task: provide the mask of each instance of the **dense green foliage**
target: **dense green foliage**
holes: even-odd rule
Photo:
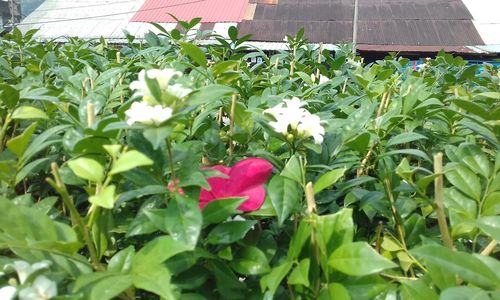
[[[490,66],[468,66],[462,58],[442,53],[415,72],[404,58],[391,57],[365,65],[345,47],[334,53],[313,48],[301,36],[288,37],[291,51],[268,55],[257,49],[248,48],[233,27],[228,41],[218,38],[215,44],[200,46],[199,39],[208,33],[185,35],[178,31],[147,34],[143,45],[130,36],[128,45],[116,47],[100,41],[35,42],[32,31],[23,36],[17,29],[0,40],[0,271],[0,287],[18,284],[17,290],[34,285],[35,276],[41,274],[57,284],[58,299],[156,299],[340,299],[500,299],[500,253],[495,241],[500,240],[500,71]],[[273,164],[273,175],[267,183],[267,198],[260,210],[242,214],[235,209],[244,200],[237,198],[212,202],[201,211],[198,204],[200,190],[215,173],[202,166],[220,164],[231,165],[246,157],[262,157]],[[154,99],[175,109],[172,117],[159,126],[127,125],[125,113],[140,98],[128,88],[142,70],[172,68],[183,73],[175,81],[194,91],[179,102],[161,96],[156,82],[148,80]],[[313,139],[276,133],[268,123],[273,119],[263,111],[295,96],[307,103],[306,109],[321,118],[325,131],[323,144],[314,144]],[[46,260],[51,263],[23,281],[10,264],[21,259],[31,264]],[[443,172],[432,157],[443,152]],[[173,177],[182,194],[167,188]],[[182,23],[187,32],[197,22]],[[262,62],[249,64],[250,58],[261,58]]]

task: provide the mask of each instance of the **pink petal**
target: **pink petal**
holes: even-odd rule
[[[272,172],[272,164],[267,161],[267,160],[259,158],[248,158],[240,161],[232,167],[230,171],[229,178],[230,183],[228,186],[231,196],[241,195],[241,191],[251,189],[255,187],[263,184],[267,181],[270,176]]]
[[[200,209],[210,202],[219,198],[224,198],[227,190],[227,185],[229,181],[228,179],[220,177],[212,177],[207,179],[208,184],[209,184],[211,188],[210,192],[204,189],[201,189],[200,196]],[[210,168],[218,171],[226,175],[229,175],[231,169],[227,167],[219,165],[210,167]]]
[[[238,209],[242,211],[254,211],[259,209],[262,205],[264,203],[266,192],[263,186],[261,184],[250,189],[245,190],[239,195],[233,195],[236,196],[244,196],[248,197],[248,200],[244,201],[239,207]]]

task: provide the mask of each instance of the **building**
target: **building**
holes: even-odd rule
[[[44,2],[18,26],[23,31],[39,27],[38,37],[42,39],[54,39],[77,36],[83,38],[105,38],[118,42],[123,41],[125,37],[123,29],[141,39],[148,30],[159,31],[149,22],[157,22],[170,31],[178,26],[172,15],[181,20],[189,20],[196,17],[202,17],[202,23],[198,25],[198,29],[211,30],[225,36],[230,26],[237,26],[242,34],[252,34],[251,41],[265,50],[278,50],[284,47],[283,39],[286,34],[295,34],[302,26],[310,42],[329,45],[353,41],[353,24],[357,25],[357,47],[359,51],[369,53],[386,53],[390,51],[427,55],[443,49],[449,52],[470,55],[485,55],[498,56],[500,49],[500,0],[494,0],[127,0],[52,0]],[[354,22],[354,3],[358,1],[358,20]]]

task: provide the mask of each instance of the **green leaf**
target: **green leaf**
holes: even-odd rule
[[[274,294],[276,290],[282,281],[289,272],[293,265],[293,263],[289,261],[286,261],[279,266],[272,269],[271,273],[268,274],[262,277],[260,281],[260,286],[263,293],[267,288],[271,292],[269,293]]]
[[[159,264],[150,267],[149,269],[144,269],[139,272],[134,271],[133,278],[133,283],[136,288],[142,289],[153,293],[165,299],[176,299],[173,293],[173,291],[170,283],[171,279],[171,275],[168,269],[163,265]]]
[[[479,174],[486,178],[489,178],[491,170],[489,161],[485,154],[478,145],[469,143],[463,143],[458,147],[457,155],[461,162],[465,164],[468,167],[474,172]]]
[[[475,287],[459,286],[461,287],[452,287],[447,289],[442,292],[439,299],[442,300],[489,300],[490,298],[487,292],[479,288]]]
[[[143,272],[149,272],[153,266],[156,266],[162,263],[171,257],[183,252],[192,250],[192,247],[182,243],[175,240],[170,236],[161,236],[149,242],[141,249],[135,255],[132,260],[132,268],[134,272],[142,273]]]
[[[245,221],[231,221],[220,224],[215,227],[208,235],[205,242],[212,244],[229,244],[235,242],[244,238],[247,233],[257,222],[253,220],[249,220]]]
[[[335,249],[344,244],[348,244],[352,242],[354,237],[354,224],[352,216],[352,209],[348,208],[345,208],[333,214],[318,216],[316,220],[317,226],[317,241],[321,252],[326,257],[332,253]]]
[[[428,270],[428,273],[427,273],[432,280],[435,285],[442,291],[446,289],[446,288],[453,287],[456,285],[456,277],[452,274],[446,270],[441,269],[438,265],[428,262],[427,261],[426,266]]]
[[[332,283],[328,285],[328,292],[329,298],[327,298],[328,300],[332,299],[339,300],[351,300],[351,297],[348,291],[345,286],[339,283]]]
[[[288,260],[293,261],[299,256],[302,249],[304,245],[310,237],[312,230],[311,225],[306,219],[302,219],[299,224],[298,228],[295,233],[294,233],[288,249]]]
[[[113,163],[113,167],[109,173],[111,175],[127,171],[140,166],[152,165],[153,161],[145,155],[140,152],[135,150],[132,150],[121,154],[118,159]]]
[[[437,266],[444,271],[451,273],[473,284],[483,287],[496,287],[500,286],[500,281],[495,273],[494,273],[480,260],[469,254],[464,252],[454,251],[439,245],[426,245],[410,251],[413,255],[420,257]]]
[[[478,219],[477,222],[479,228],[495,240],[500,241],[500,216],[496,215],[498,216],[484,216]]]
[[[37,126],[37,125],[36,121],[24,130],[22,134],[15,137],[11,139],[7,142],[7,148],[12,152],[20,159],[23,155],[27,148],[31,138]]]
[[[19,101],[20,97],[19,92],[17,89],[10,85],[1,83],[0,86],[0,98],[5,105],[10,109],[13,109]]]
[[[187,245],[193,249],[196,245],[199,237],[203,222],[202,218],[202,214],[198,205],[198,202],[186,197],[176,194],[174,201],[171,201],[165,213],[164,220],[166,229],[174,239]]]
[[[354,276],[362,276],[377,273],[387,269],[398,267],[394,262],[390,261],[379,254],[365,242],[355,242],[353,243],[343,244],[333,252],[329,259],[329,265],[333,268],[346,274]]]
[[[299,204],[301,193],[294,181],[288,178],[278,175],[273,176],[268,185],[268,195],[275,210],[278,218],[278,222],[281,227],[284,222],[297,207]]]
[[[104,170],[103,166],[96,161],[88,158],[82,157],[75,159],[68,162],[69,168],[80,178],[95,182],[101,182],[104,178]]]
[[[479,202],[481,195],[481,187],[479,179],[475,174],[462,164],[456,163],[450,163],[445,166],[445,176],[448,181],[452,184],[459,190],[473,199]]]
[[[423,282],[424,281],[420,279],[415,281],[411,280],[402,281],[401,283],[402,299],[415,300],[437,300],[438,298],[437,292],[430,288],[428,284]]]
[[[126,273],[127,273],[131,270],[133,259],[135,254],[135,250],[133,246],[128,246],[128,247],[124,249],[117,253],[109,260],[107,270],[111,272]]]
[[[109,276],[95,282],[94,282],[90,288],[90,295],[89,300],[101,300],[113,299],[124,291],[132,285],[132,275],[116,275],[112,276]]]
[[[183,42],[179,43],[181,47],[190,58],[199,65],[205,68],[207,67],[207,60],[205,54],[200,48],[195,45],[191,43]]]
[[[238,213],[237,209],[247,198],[228,198],[226,199],[219,199],[216,201],[211,201],[204,207],[202,212],[203,216],[203,225],[205,226],[211,224],[219,223],[224,221],[233,214]]]
[[[98,206],[108,209],[112,209],[114,206],[116,196],[115,194],[116,188],[114,185],[110,185],[101,189],[101,191],[97,194],[89,197],[89,202]]]
[[[39,109],[31,106],[21,106],[17,108],[16,108],[12,114],[12,119],[49,119],[49,118],[46,113]]]
[[[52,270],[66,274],[73,277],[77,277],[85,273],[91,272],[92,268],[86,259],[76,252],[83,246],[78,240],[76,233],[71,227],[63,223],[54,221],[42,211],[36,208],[15,205],[11,200],[0,198],[0,210],[2,213],[0,220],[0,249],[10,249],[18,258],[30,261],[34,261],[49,260],[53,263]]]
[[[293,285],[303,285],[308,288],[310,284],[309,279],[309,275],[310,259],[308,258],[304,258],[306,259],[301,260],[298,265],[294,268],[288,278],[288,284]]]
[[[316,181],[313,188],[315,194],[336,183],[344,174],[346,170],[346,168],[340,168],[342,169],[338,169],[332,170],[320,176]]]
[[[421,158],[425,160],[430,162],[431,161],[427,154],[424,152],[420,150],[416,149],[402,149],[398,150],[395,150],[386,152],[378,157],[381,158],[385,156],[389,156],[401,154],[406,155],[411,155],[416,157]]]
[[[148,128],[144,130],[143,131],[143,136],[152,144],[154,149],[158,149],[166,144],[165,143],[166,138],[170,136],[172,132],[173,131],[171,127],[155,127],[153,128]]]
[[[402,133],[392,137],[387,143],[386,146],[388,147],[401,144],[408,143],[418,140],[425,139],[427,139],[427,137],[421,134],[413,132],[409,132],[411,133]]]
[[[500,100],[500,92],[482,92],[484,93],[480,93],[475,96],[479,96],[478,97],[480,96],[489,98],[493,99]]]
[[[302,186],[303,182],[303,169],[302,164],[299,157],[297,155],[293,155],[288,161],[283,170],[281,173],[281,176],[286,177],[293,180]]]
[[[472,114],[480,117],[487,120],[491,118],[487,110],[485,109],[480,105],[474,102],[468,100],[454,99],[451,101],[457,106]]]
[[[208,103],[219,100],[224,97],[232,94],[237,91],[229,86],[214,84],[200,88],[197,92],[191,94],[189,97],[189,103],[192,105],[198,105]]]
[[[493,192],[491,193],[485,198],[483,206],[482,214],[486,216],[493,215],[500,215],[500,191],[498,192]]]
[[[241,251],[235,255],[235,257],[231,263],[231,267],[237,272],[244,275],[257,275],[269,272],[270,270],[266,255],[257,247],[250,246],[245,248]]]
[[[367,150],[369,144],[370,138],[370,133],[366,132],[363,133],[358,135],[352,139],[347,142],[345,142],[345,145],[359,152],[363,152]]]

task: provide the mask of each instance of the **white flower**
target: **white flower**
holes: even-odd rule
[[[186,88],[180,84],[175,84],[170,86],[169,86],[167,91],[168,91],[169,94],[177,98],[181,99],[185,97],[192,92],[192,90],[188,88]]]
[[[351,58],[347,58],[347,62],[352,66],[356,68],[360,67],[362,66],[360,62],[359,61],[355,61],[355,60]]]
[[[222,119],[222,124],[225,126],[229,126],[231,121],[230,122],[230,118],[226,116],[223,116]]]
[[[298,126],[297,129],[298,135],[305,138],[312,136],[316,144],[321,144],[323,141],[323,136],[325,133],[325,129],[321,126],[319,117],[311,114],[311,115],[304,118]]]
[[[322,75],[321,73],[319,76],[319,84],[322,84],[327,82],[331,79],[327,77]]]
[[[264,112],[273,116],[276,121],[269,122],[269,125],[277,132],[286,136],[291,133],[296,133],[299,137],[303,138],[314,137],[315,143],[319,144],[323,142],[323,136],[325,131],[320,122],[321,122],[319,117],[310,113],[310,112],[302,107],[306,104],[295,97],[294,97],[291,99],[286,99],[281,103],[264,111]],[[290,129],[293,132],[289,132]]]
[[[13,300],[17,291],[15,287],[11,286],[7,286],[0,288],[0,299],[5,300]]]
[[[20,284],[23,284],[30,275],[39,270],[48,268],[52,262],[48,261],[44,261],[38,262],[32,265],[24,261],[15,261],[11,264],[9,264],[4,267],[6,269],[11,268],[15,270],[18,276],[18,277]]]
[[[132,105],[125,113],[127,117],[127,124],[131,125],[136,122],[141,123],[145,125],[159,125],[170,118],[172,115],[173,111],[171,108],[158,105],[152,106],[145,102],[134,102]]]
[[[57,287],[56,283],[50,280],[46,276],[41,275],[36,278],[33,283],[31,287],[23,288],[19,293],[19,300],[43,300],[50,299],[57,296]]]
[[[130,85],[131,90],[137,90],[143,95],[149,94],[149,89],[146,82],[146,76],[151,79],[156,79],[158,83],[161,90],[165,90],[168,88],[170,80],[175,76],[181,76],[182,73],[173,69],[165,69],[161,70],[157,69],[152,69],[147,71],[141,70],[138,76],[138,81],[133,81]]]
[[[327,77],[321,74],[319,74],[319,80],[318,84],[322,84],[328,82],[330,79]],[[311,74],[311,81],[314,83],[316,81],[316,77],[315,74]]]
[[[300,122],[308,111],[302,108],[305,104],[305,103],[301,101],[296,96],[291,99],[284,99],[282,103],[279,104],[272,108],[265,110],[264,112],[272,115],[277,121],[268,123],[279,133],[286,134],[288,130],[288,126],[290,126],[292,130],[295,130]],[[283,105],[286,104],[286,106]]]

